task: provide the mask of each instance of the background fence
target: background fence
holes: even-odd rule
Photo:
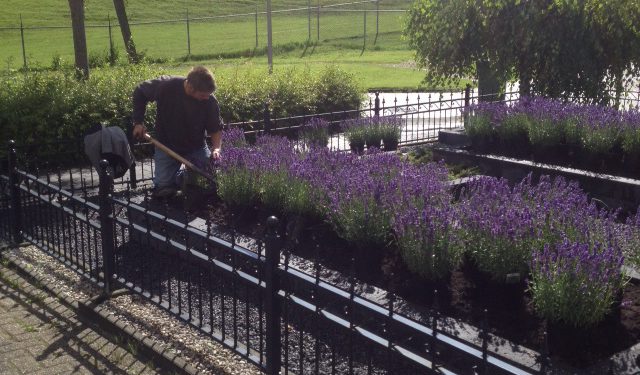
[[[212,3],[207,7],[187,2],[173,4],[173,11],[158,15],[160,19],[143,18],[135,12],[129,12],[131,31],[138,51],[153,59],[180,59],[188,57],[201,58],[234,57],[263,53],[266,48],[266,7],[264,1],[238,2],[225,0]],[[273,41],[276,52],[296,48],[307,43],[326,42],[351,45],[364,48],[382,44],[400,44],[401,20],[411,2],[407,0],[382,0],[348,1],[326,0],[293,0],[273,5]],[[57,65],[62,62],[72,62],[74,57],[71,25],[31,24],[37,21],[24,21],[17,17],[9,26],[0,27],[0,40],[3,46],[0,52],[0,59],[10,68]],[[86,27],[90,64],[95,65],[109,61],[111,50],[124,57],[125,53],[118,23],[112,13],[88,17]]]

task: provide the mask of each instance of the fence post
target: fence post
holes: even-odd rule
[[[23,66],[26,70],[27,66],[26,53],[25,47],[24,30],[22,18],[21,13],[20,16],[20,22],[21,42],[22,48],[23,62]]]
[[[375,46],[378,38],[379,30],[379,0],[376,0],[376,32],[374,41],[373,45],[374,44]]]
[[[269,104],[270,103],[266,102],[264,108],[264,121],[265,133],[268,134],[271,132],[271,125],[272,127]]]
[[[471,98],[470,97],[471,85],[467,84],[465,88],[464,95],[464,107],[463,112],[464,110],[463,119],[463,125],[466,129],[467,125],[469,116],[469,112],[468,111],[470,106],[470,102]]]
[[[187,37],[188,55],[186,56],[190,56],[191,55],[190,38],[190,28],[189,15],[189,11],[187,7],[186,9],[186,21]]]
[[[317,38],[318,44],[320,41],[320,0],[318,0],[317,11]]]
[[[255,48],[257,49],[259,44],[259,40],[258,23],[258,6],[256,3],[255,21]]]
[[[311,0],[307,0],[307,5],[308,31],[308,42],[312,41],[311,40]]]
[[[135,140],[133,136],[133,122],[131,118],[127,118],[126,124],[127,128],[127,135],[130,147],[132,151],[135,144]],[[137,188],[137,180],[136,163],[134,162],[129,169],[129,175],[130,179],[129,182],[131,190]]]
[[[109,53],[111,66],[115,64],[115,51],[113,43],[112,34],[112,27],[111,23],[110,14],[108,14],[108,24],[109,44]]]
[[[266,326],[266,373],[269,375],[276,375],[280,373],[281,365],[281,333],[280,326],[281,312],[280,305],[278,301],[279,281],[279,277],[277,271],[280,258],[281,244],[281,239],[277,231],[279,223],[278,219],[274,216],[270,216],[267,220],[267,228],[265,240],[265,275],[266,293],[265,304]]]
[[[10,140],[8,150],[8,163],[9,179],[11,203],[12,240],[14,244],[18,244],[22,242],[23,238],[22,239],[21,204],[19,182],[17,170],[17,154],[15,140]]]
[[[379,91],[377,91],[375,92],[374,111],[375,117],[379,117],[380,113],[380,106]]]
[[[364,23],[363,32],[363,53],[366,47],[366,43],[367,25],[367,12],[366,5],[365,3],[363,14],[364,20],[363,25]]]
[[[99,164],[99,215],[103,264],[104,291],[104,295],[110,295],[112,290],[111,285],[111,279],[113,274],[114,264],[114,256],[115,250],[114,237],[113,206],[110,200],[113,190],[113,178],[107,161],[103,159]]]

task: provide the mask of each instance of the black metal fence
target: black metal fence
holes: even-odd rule
[[[114,288],[126,288],[140,295],[240,354],[270,374],[283,373],[415,374],[420,373],[464,374],[469,373],[504,374],[545,373],[548,357],[542,354],[527,363],[516,363],[489,350],[490,335],[485,324],[464,339],[450,329],[448,319],[440,314],[437,290],[430,291],[433,303],[424,314],[410,315],[398,310],[396,298],[392,293],[381,303],[360,292],[364,284],[351,273],[344,274],[340,284],[324,276],[325,266],[316,258],[304,259],[292,253],[278,233],[276,218],[269,219],[264,236],[252,237],[239,233],[233,225],[224,227],[150,200],[147,191],[136,187],[148,183],[153,174],[150,144],[133,145],[139,161],[126,176],[114,181],[105,161],[98,172],[78,158],[76,141],[62,148],[75,152],[76,163],[73,168],[63,168],[33,155],[36,149],[9,143],[6,161],[0,169],[0,237],[15,243],[29,241],[103,289],[107,297]],[[463,109],[480,99],[469,88],[462,93],[434,94],[421,97],[389,100],[376,96],[365,110],[314,115],[327,119],[337,126],[344,118],[383,115],[400,115],[404,122],[401,146],[435,140],[438,130],[463,126]],[[287,134],[295,139],[296,133],[311,116],[271,119],[267,110],[263,121],[231,124],[245,128],[248,137],[267,132]],[[347,150],[348,144],[337,127],[328,146],[335,150]],[[629,96],[625,103],[637,106],[638,98]],[[508,93],[504,99],[509,102],[515,100],[518,94]]]
[[[362,283],[351,274],[345,275],[341,284],[330,281],[321,275],[322,264],[317,259],[303,259],[292,254],[278,233],[277,218],[268,219],[264,236],[254,238],[238,233],[233,226],[224,227],[150,200],[146,191],[132,188],[128,179],[118,191],[105,162],[100,165],[97,190],[92,184],[71,185],[63,176],[75,176],[73,171],[28,171],[20,164],[15,144],[11,144],[8,156],[8,172],[0,174],[0,237],[15,243],[28,241],[103,288],[106,297],[116,288],[125,288],[144,297],[252,362],[268,373],[362,374],[473,373],[500,374],[524,374],[538,372],[541,366],[537,363],[524,365],[509,361],[488,349],[489,336],[486,326],[476,331],[473,340],[456,337],[439,311],[437,293],[427,315],[411,316],[397,311],[395,297],[390,295],[387,302],[377,302],[360,293]]]

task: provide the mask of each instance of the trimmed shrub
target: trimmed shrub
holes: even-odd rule
[[[217,95],[221,106],[221,115],[225,121],[230,122],[257,120],[263,120],[265,108],[265,103],[269,103],[272,118],[284,117],[314,113],[334,112],[357,109],[364,98],[364,91],[358,85],[353,76],[335,67],[329,66],[318,72],[312,72],[307,69],[292,69],[275,70],[271,76],[262,71],[255,71],[245,74],[226,75],[217,77],[219,88]]]
[[[21,74],[0,76],[0,85],[4,86],[0,93],[0,139],[15,139],[18,145],[37,143],[43,145],[38,148],[39,157],[53,161],[66,157],[70,160],[77,160],[78,155],[83,153],[80,141],[84,132],[94,124],[105,122],[109,124],[124,126],[123,119],[130,115],[132,110],[131,93],[138,82],[161,75],[164,71],[152,66],[135,65],[131,66],[104,69],[93,69],[90,79],[78,82],[73,71],[43,72],[31,71]],[[55,145],[47,144],[54,140],[66,142],[64,156]],[[149,124],[153,122],[155,111],[150,109],[148,119]]]

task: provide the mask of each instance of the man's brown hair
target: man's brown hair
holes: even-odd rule
[[[200,92],[213,93],[217,87],[212,73],[206,67],[202,66],[194,66],[190,71],[187,76],[187,81],[196,92]]]

